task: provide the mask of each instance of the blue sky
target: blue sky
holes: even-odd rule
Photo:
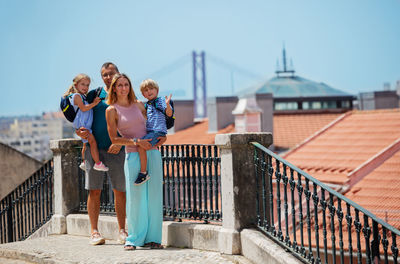
[[[282,46],[284,42],[288,58],[292,58],[296,74],[315,81],[324,82],[338,89],[354,94],[365,91],[381,90],[384,82],[390,82],[393,90],[400,77],[400,0],[377,1],[373,0],[303,1],[231,0],[171,1],[133,1],[74,0],[64,1],[42,0],[0,0],[0,46],[2,93],[0,108],[0,116],[40,114],[45,111],[57,111],[60,97],[71,83],[74,76],[82,72],[92,77],[91,89],[102,85],[99,70],[103,62],[112,61],[133,79],[135,92],[139,93],[138,86],[141,80],[151,77],[158,81],[162,92],[173,92],[173,98],[192,98],[192,71],[190,54],[193,50],[206,52],[207,92],[209,96],[230,95],[256,83],[273,78],[277,59],[281,57]],[[215,62],[215,58],[225,61],[231,67],[223,67]]]

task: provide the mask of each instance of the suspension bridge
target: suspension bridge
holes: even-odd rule
[[[240,90],[246,88],[246,85],[251,85],[264,78],[264,76],[246,69],[224,59],[210,53],[193,51],[180,57],[146,76],[146,78],[151,78],[157,81],[160,85],[160,97],[172,93],[174,99],[193,99],[195,102],[195,118],[205,117],[206,113],[206,100],[207,96],[233,96]]]

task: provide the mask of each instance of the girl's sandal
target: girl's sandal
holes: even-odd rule
[[[153,249],[163,249],[164,248],[163,245],[159,244],[160,243],[151,242],[150,244],[150,248]]]
[[[136,246],[129,245],[125,245],[124,248],[124,250],[131,251],[131,250],[135,250],[136,248]]]

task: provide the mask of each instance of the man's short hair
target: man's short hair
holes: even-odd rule
[[[102,65],[101,69],[105,68],[106,69],[110,66],[114,66],[114,67],[116,70],[118,74],[119,72],[118,68],[114,63],[110,62],[106,62]]]

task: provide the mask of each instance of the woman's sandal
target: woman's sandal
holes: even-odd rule
[[[136,248],[136,246],[129,245],[125,245],[124,248],[124,250],[131,251],[131,250],[135,250]]]
[[[160,243],[151,242],[150,244],[150,248],[153,249],[163,249],[164,248],[163,245],[159,244]]]

